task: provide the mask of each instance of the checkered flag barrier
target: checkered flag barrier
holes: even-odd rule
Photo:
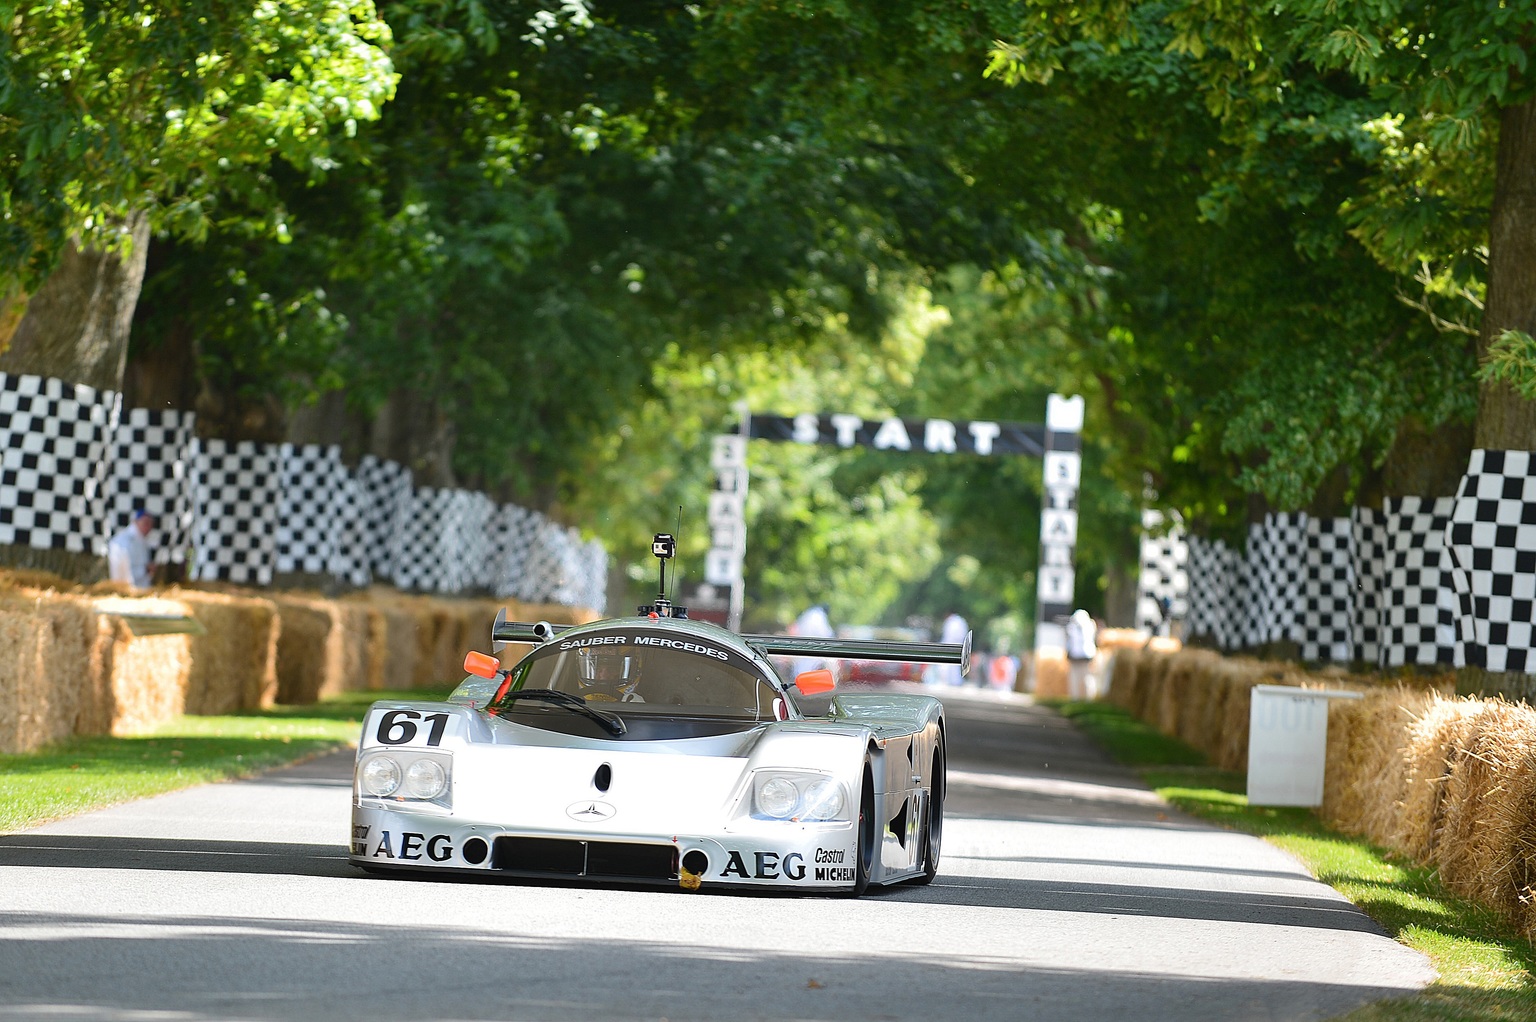
[[[122,403],[118,393],[33,375],[0,373],[0,544],[85,553],[101,552],[107,513],[102,493],[108,480],[109,454]]]
[[[1350,661],[1354,655],[1353,629],[1355,585],[1354,560],[1354,536],[1351,518],[1324,519],[1304,516],[1306,533],[1305,573],[1302,581],[1295,633],[1302,659],[1310,661]]]
[[[158,409],[122,409],[120,394],[33,375],[0,373],[0,543],[104,555],[106,543],[140,507],[156,515],[158,533],[151,546],[158,562],[190,560],[192,579],[268,585],[275,572],[330,575],[357,587],[388,578],[404,588],[445,594],[487,590],[525,600],[604,608],[608,557],[602,546],[523,507],[495,505],[485,494],[463,490],[414,490],[409,468],[370,456],[348,472],[336,446],[259,444],[195,438],[193,413]]]
[[[130,523],[133,510],[141,508],[154,515],[156,531],[150,550],[156,563],[184,563],[190,543],[193,507],[192,468],[195,415],[187,411],[132,408],[123,410],[113,436],[104,495],[105,519],[97,540],[96,552],[104,556],[107,541]]]
[[[362,487],[356,475],[348,473],[340,480],[333,504],[335,520],[335,541],[330,551],[327,571],[333,577],[353,587],[365,587],[371,583],[370,557],[364,518],[364,500]]]
[[[1445,533],[1456,599],[1445,601],[1448,615],[1459,615],[1466,662],[1495,672],[1536,670],[1533,611],[1536,606],[1536,469],[1531,452],[1477,449],[1472,454]]]
[[[1385,510],[1353,508],[1350,520],[1353,537],[1352,566],[1356,587],[1352,610],[1352,627],[1354,658],[1366,663],[1377,664],[1382,662],[1387,539]]]
[[[1140,562],[1136,622],[1137,627],[1152,633],[1157,633],[1164,624],[1163,600],[1169,602],[1169,617],[1182,620],[1188,615],[1190,582],[1188,570],[1190,555],[1188,543],[1176,520],[1170,528],[1162,512],[1147,508],[1143,513],[1143,531],[1140,542]]]
[[[299,573],[314,575],[327,574],[344,538],[345,523],[337,518],[338,494],[348,476],[337,446],[285,444],[277,446],[281,480],[275,555],[277,572],[286,574]]]
[[[223,581],[251,585],[269,585],[274,571],[281,477],[280,453],[277,446],[199,438],[194,445],[193,466],[192,578],[201,581]]]
[[[364,566],[373,578],[392,581],[401,560],[415,508],[415,494],[411,470],[397,463],[366,455],[361,458],[354,476],[359,490],[361,519],[359,525],[365,547],[366,561]]]
[[[1189,534],[1185,539],[1188,551],[1189,609],[1187,621],[1187,635],[1215,643],[1220,648],[1230,647],[1229,596],[1235,585],[1237,572],[1234,554],[1223,542]]]
[[[1461,665],[1462,656],[1457,639],[1454,615],[1446,612],[1454,596],[1451,559],[1445,545],[1445,532],[1455,503],[1452,498],[1429,499],[1410,497],[1385,501],[1382,513],[1382,565],[1378,583],[1381,594],[1381,647],[1375,663],[1383,668],[1410,665]]]

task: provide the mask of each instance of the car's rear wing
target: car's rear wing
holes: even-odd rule
[[[492,639],[493,651],[499,652],[506,643],[542,643],[574,626],[563,624],[553,624],[543,621],[532,623],[507,621],[506,608],[500,608],[494,620],[492,630]]]
[[[740,637],[765,655],[777,655],[960,665],[963,673],[969,672],[971,653],[972,633],[968,632],[962,644],[868,639],[827,638],[802,636],[745,634]],[[505,643],[542,643],[574,626],[544,622],[529,623],[508,621],[504,607],[497,612],[492,630],[493,650],[499,652]]]
[[[962,644],[865,639],[827,638],[804,636],[744,634],[741,638],[766,655],[780,655],[961,665],[962,673],[968,673],[970,662],[972,634],[968,632]]]

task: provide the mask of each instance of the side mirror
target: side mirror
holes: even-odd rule
[[[832,692],[835,687],[835,680],[831,670],[823,668],[804,672],[797,676],[794,683],[795,688],[803,695],[811,696],[822,695]]]
[[[500,669],[499,659],[494,656],[474,651],[470,651],[466,656],[464,662],[464,668],[467,673],[487,679],[494,679]]]

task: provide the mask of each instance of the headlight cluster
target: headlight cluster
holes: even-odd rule
[[[754,776],[753,793],[753,815],[758,818],[818,822],[846,820],[847,800],[843,785],[825,775],[779,771],[760,771]]]
[[[450,800],[451,759],[441,754],[422,754],[401,750],[369,755],[360,765],[357,776],[359,793],[364,796],[402,801],[431,802],[447,806]]]

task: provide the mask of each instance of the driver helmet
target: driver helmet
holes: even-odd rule
[[[623,701],[632,695],[638,683],[636,658],[624,653],[605,650],[581,649],[578,654],[580,667],[579,680],[582,697],[592,701]]]

